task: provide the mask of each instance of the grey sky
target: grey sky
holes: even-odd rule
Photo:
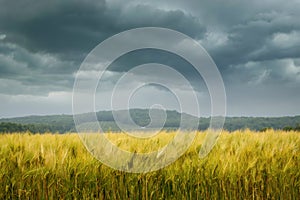
[[[125,0],[89,0],[85,1],[75,0],[59,0],[49,1],[27,0],[20,1],[10,0],[0,0],[0,117],[7,117],[37,114],[71,113],[72,91],[75,75],[85,57],[94,47],[107,38],[122,31],[137,27],[152,26],[170,28],[181,32],[200,42],[214,60],[223,77],[228,99],[227,106],[227,115],[242,116],[267,116],[300,115],[300,110],[300,9],[300,1],[296,0],[286,1],[273,0],[259,1],[244,1],[230,0],[226,1],[194,0],[187,1],[171,0],[159,1]],[[125,55],[115,62],[107,76],[107,90],[110,90],[117,79],[132,66],[155,61],[172,66],[192,80],[197,79],[187,63],[167,53],[149,50],[146,50]],[[199,100],[204,103],[200,108],[205,116],[209,114],[209,96],[204,85],[200,80],[198,91]],[[147,96],[147,87],[143,91],[146,95],[137,95],[137,105],[149,105],[149,94],[163,96],[161,88],[149,87]],[[98,109],[108,109],[108,105],[100,105]],[[129,88],[132,84],[128,83],[123,89]]]

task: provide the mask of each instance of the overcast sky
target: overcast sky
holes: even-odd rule
[[[227,97],[227,115],[232,116],[275,116],[296,115],[300,114],[300,0],[281,1],[277,0],[259,0],[245,1],[229,0],[225,1],[197,0],[182,1],[176,0],[154,0],[150,1],[140,0],[85,0],[54,0],[50,1],[30,0],[0,0],[0,118],[30,115],[72,113],[72,90],[76,73],[87,54],[101,42],[109,37],[122,31],[140,27],[163,27],[179,31],[198,41],[207,51],[213,59],[219,69],[224,81]],[[133,66],[154,61],[164,64],[169,64],[182,71],[193,80],[193,71],[188,71],[188,65],[181,60],[165,52],[145,50],[128,54],[116,61],[115,66],[111,67],[106,79],[107,91],[118,78]],[[143,107],[153,104],[153,96],[158,97],[168,110],[177,106],[173,96],[167,95],[168,91],[153,85],[140,90],[135,96],[136,105]],[[209,115],[209,95],[200,82],[197,95],[202,103],[200,109],[204,115]],[[109,109],[109,105],[103,104],[99,105],[98,109]],[[124,91],[130,88],[133,84],[129,83],[124,85]],[[99,98],[110,98],[103,91]],[[148,75],[143,73],[144,78]],[[144,80],[135,78],[140,81]]]

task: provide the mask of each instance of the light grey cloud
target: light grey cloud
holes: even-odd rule
[[[46,95],[50,92],[55,91],[70,91],[73,84],[73,76],[74,66],[72,62],[59,60],[59,59],[49,54],[37,53],[33,53],[17,45],[8,43],[0,43],[0,93],[5,94],[17,94]]]
[[[12,95],[0,94],[1,103],[0,106],[0,118],[20,116],[35,115],[42,115],[62,113],[67,114],[71,114],[71,106],[70,101],[72,101],[72,94],[67,92],[50,92],[47,96],[27,95],[29,94],[23,95],[24,94]]]
[[[4,40],[6,37],[6,35],[4,34],[0,34],[0,40]]]
[[[227,71],[227,75],[224,77],[226,81],[231,83],[233,85],[238,85],[242,83],[250,85],[270,85],[274,87],[275,90],[278,85],[287,87],[287,90],[291,86],[299,88],[300,80],[300,70],[299,59],[274,59],[276,60],[258,61],[251,61],[244,64],[230,66]]]

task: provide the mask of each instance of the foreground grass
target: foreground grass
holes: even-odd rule
[[[0,199],[144,199],[298,199],[300,195],[300,132],[284,132],[269,130],[263,133],[257,133],[246,130],[229,133],[223,133],[211,153],[203,159],[199,159],[198,154],[205,134],[199,133],[192,147],[179,159],[171,165],[158,171],[145,174],[131,174],[111,169],[103,165],[91,156],[84,147],[76,134],[67,134],[63,135],[53,134],[38,135],[22,134],[10,134],[0,135]],[[108,137],[121,147],[130,150],[134,149],[142,152],[146,149],[158,148],[165,145],[174,135],[170,133],[163,133],[148,144],[134,141],[130,143],[129,137],[119,134],[109,134]]]

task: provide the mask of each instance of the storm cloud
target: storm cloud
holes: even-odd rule
[[[234,115],[275,116],[300,114],[299,102],[300,80],[300,1],[292,0],[287,3],[277,0],[257,1],[211,1],[207,0],[201,1],[193,0],[189,1],[173,0],[160,1],[124,0],[89,0],[85,1],[75,0],[59,0],[49,1],[27,0],[20,1],[0,0],[0,98],[1,102],[0,111],[0,117],[31,114],[64,113],[71,113],[71,94],[76,73],[87,54],[100,43],[109,37],[126,30],[142,27],[158,27],[169,28],[183,33],[198,41],[207,51],[215,62],[223,77],[228,99],[228,115]],[[143,63],[156,62],[172,66],[192,81],[200,79],[190,65],[185,60],[177,58],[168,52],[149,50],[130,52],[121,57],[110,67],[107,73],[107,91],[111,88],[118,78],[132,67]],[[203,81],[197,90],[203,101],[208,105],[209,97]],[[140,101],[147,101],[148,97],[143,100],[141,95]],[[205,107],[204,111],[208,114],[209,110]],[[56,102],[55,98],[61,99]]]

